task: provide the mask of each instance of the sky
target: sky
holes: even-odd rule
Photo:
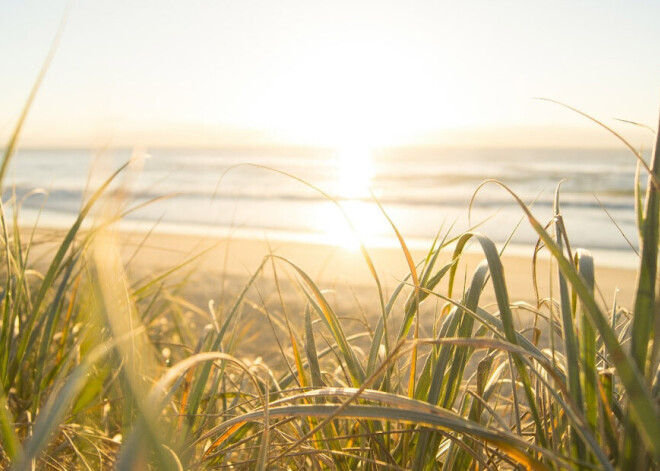
[[[372,1],[252,0],[214,1],[80,0],[73,2],[58,50],[28,117],[22,136],[23,145],[46,146],[134,145],[221,146],[298,145],[325,146],[581,146],[614,147],[617,141],[574,113],[533,97],[548,97],[584,110],[620,130],[636,144],[649,138],[644,130],[617,122],[615,117],[656,126],[660,99],[660,2],[503,0],[499,1]],[[0,6],[0,137],[5,143],[13,129],[69,3],[61,0],[2,0]]]

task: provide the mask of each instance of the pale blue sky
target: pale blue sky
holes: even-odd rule
[[[25,127],[24,142],[30,144],[89,145],[102,143],[234,145],[275,142],[329,145],[445,144],[454,145],[615,145],[614,141],[569,112],[530,98],[538,95],[564,101],[604,119],[623,118],[656,125],[660,93],[660,2],[566,1],[322,1],[167,1],[78,0],[74,4],[61,44]],[[0,136],[7,139],[55,34],[66,1],[3,0],[0,5]],[[616,125],[642,143],[635,129]]]

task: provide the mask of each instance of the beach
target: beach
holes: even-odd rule
[[[383,407],[385,422],[401,411],[404,424],[409,418],[396,404],[418,398],[438,403],[435,387],[445,383],[447,393],[464,391],[461,401],[480,388],[479,372],[486,368],[497,391],[495,402],[516,403],[507,397],[510,372],[521,348],[537,387],[556,393],[536,364],[550,369],[560,390],[565,389],[563,374],[583,359],[570,360],[565,332],[580,334],[579,345],[591,349],[593,361],[601,355],[592,323],[605,332],[624,332],[629,328],[637,278],[637,234],[630,192],[618,194],[615,184],[607,186],[604,202],[585,192],[568,192],[568,204],[560,206],[572,251],[591,248],[595,265],[595,293],[583,305],[574,297],[560,295],[557,268],[544,248],[534,255],[535,234],[518,205],[505,198],[484,198],[469,209],[467,186],[476,187],[463,175],[459,181],[466,192],[449,202],[438,194],[425,200],[398,200],[394,191],[379,206],[372,198],[346,193],[336,199],[294,178],[292,182],[318,194],[310,199],[297,187],[289,193],[290,176],[282,186],[253,174],[234,187],[240,195],[216,193],[209,183],[194,193],[196,171],[175,175],[179,182],[156,192],[124,180],[111,187],[91,208],[85,206],[94,193],[80,184],[68,189],[66,181],[49,192],[45,205],[23,185],[12,189],[20,205],[8,205],[21,230],[22,247],[31,240],[29,266],[35,270],[15,273],[8,280],[28,276],[37,289],[42,280],[52,284],[35,295],[22,293],[23,285],[8,283],[25,309],[34,299],[51,301],[39,322],[49,322],[49,315],[62,319],[61,332],[49,331],[43,345],[56,350],[66,340],[78,350],[104,336],[122,341],[121,361],[129,368],[149,360],[149,373],[169,382],[179,374],[175,387],[183,391],[175,410],[190,406],[191,417],[199,415],[200,403],[188,403],[188,392],[215,388],[204,400],[221,410],[235,407],[226,399],[246,397],[249,405],[274,383],[284,396],[305,391],[329,396],[324,405],[332,407],[336,392],[352,395],[355,388],[366,387],[365,396],[384,393],[394,407]],[[479,295],[477,314],[464,315],[468,288],[485,256],[475,237],[454,261],[455,240],[471,226],[490,239],[500,253],[505,287],[498,300],[488,277]],[[442,271],[441,280],[422,293],[419,309],[414,309],[414,285],[405,253],[398,238],[405,240],[423,286]],[[84,214],[70,259],[55,256],[73,222]],[[544,224],[552,220],[553,199],[546,194],[531,205],[531,212]],[[200,368],[180,372],[204,358],[217,360],[213,379]],[[610,347],[623,351],[625,341],[609,336]],[[428,254],[435,236],[443,246],[436,256]],[[551,396],[537,396],[546,410],[554,408]],[[443,187],[439,172],[426,188]],[[32,328],[27,313],[23,313],[20,329]],[[540,177],[526,183],[528,190],[543,183]],[[436,262],[427,277],[421,275],[432,258]],[[447,404],[456,411],[459,396],[453,396]],[[361,236],[367,255],[360,250],[355,233]],[[414,188],[418,177],[412,176],[404,184]],[[598,171],[603,179],[612,169],[606,166]],[[449,269],[456,266],[451,290]],[[101,405],[109,399],[97,393]],[[30,168],[39,169],[38,158]],[[17,247],[9,237],[8,248]],[[406,353],[396,358],[399,347]],[[557,229],[548,223],[549,234]],[[515,430],[513,421],[505,429]]]
[[[206,278],[210,288],[224,276],[247,280],[267,255],[272,254],[290,261],[302,269],[319,285],[327,288],[343,284],[350,285],[363,290],[369,290],[375,286],[371,273],[360,251],[327,245],[289,241],[269,242],[265,240],[202,237],[189,235],[158,233],[147,234],[134,232],[121,234],[120,239],[125,257],[132,258],[131,267],[138,274],[156,273],[167,270],[200,254],[200,259],[189,262],[196,266],[197,278]],[[502,257],[506,279],[512,301],[523,301],[534,304],[531,261],[534,247],[530,247],[527,257],[520,250],[511,256],[505,251]],[[618,299],[621,306],[629,306],[632,302],[635,279],[635,270],[625,266],[617,268],[595,258],[597,285],[610,304],[615,290],[619,290]],[[401,248],[367,248],[383,286],[390,291],[410,273]],[[473,247],[461,256],[458,279],[470,274],[485,257]],[[539,284],[542,290],[548,284],[548,259],[540,254],[538,272]],[[437,268],[451,261],[452,249],[442,249]],[[410,251],[414,261],[422,261],[428,253],[418,249]],[[266,278],[272,278],[271,269],[264,272]]]
[[[656,126],[660,70],[658,60],[660,3],[534,2],[168,2],[53,2],[0,2],[0,44],[8,71],[0,79],[0,470],[356,470],[485,470],[660,469],[660,126]]]
[[[384,301],[409,273],[406,259],[384,211],[401,233],[416,263],[423,261],[435,237],[450,239],[471,228],[485,234],[501,248],[514,231],[512,240],[502,254],[511,302],[522,301],[536,307],[532,268],[533,247],[537,237],[513,198],[493,183],[475,193],[481,181],[496,176],[526,200],[541,224],[551,220],[555,186],[566,175],[560,195],[561,210],[572,248],[587,248],[594,253],[601,304],[610,310],[617,288],[617,304],[631,307],[637,262],[633,247],[637,246],[632,188],[634,161],[626,152],[610,150],[556,149],[404,149],[364,151],[262,148],[258,149],[156,149],[140,155],[123,148],[94,157],[82,150],[35,149],[23,151],[12,164],[13,191],[21,202],[19,222],[26,228],[38,221],[41,234],[47,226],[60,233],[72,224],[82,203],[109,173],[132,156],[133,160],[113,184],[107,203],[97,202],[83,226],[89,229],[107,216],[107,210],[125,212],[118,226],[121,236],[117,242],[135,280],[167,271],[189,259],[195,258],[167,279],[171,280],[191,271],[187,290],[203,310],[211,299],[228,303],[270,253],[299,266],[320,288],[349,293],[335,296],[349,311],[355,304],[345,302],[357,298],[364,310],[377,317],[381,309],[376,283],[347,220],[353,225],[367,247],[383,290]],[[460,259],[452,298],[457,298],[483,256],[475,242]],[[547,251],[540,251],[537,273],[541,299],[549,296]],[[265,293],[273,292],[273,269],[270,263],[258,277]],[[445,247],[438,258],[435,270],[452,260],[452,247]],[[47,188],[46,195],[25,196],[41,185]],[[484,290],[484,302],[494,302],[490,289]],[[287,270],[287,262],[275,258],[278,269]],[[279,283],[293,293],[297,283]],[[441,282],[436,291],[446,296],[447,286]],[[291,298],[305,299],[298,293]]]
[[[485,180],[496,179],[516,193],[544,225],[552,218],[556,187],[562,182],[558,199],[571,244],[592,250],[625,251],[637,243],[634,203],[635,158],[625,149],[450,149],[286,149],[272,148],[242,149],[153,149],[138,153],[130,149],[115,149],[96,154],[84,149],[23,149],[11,163],[10,184],[3,197],[21,199],[21,224],[31,224],[39,217],[41,227],[68,228],[92,190],[123,164],[133,159],[110,186],[123,194],[123,208],[140,207],[126,213],[121,225],[123,231],[147,231],[155,225],[160,232],[216,237],[235,236],[248,239],[356,246],[343,214],[331,199],[339,203],[368,246],[398,247],[394,231],[373,199],[377,199],[412,249],[427,250],[436,236],[444,237],[451,229],[452,237],[474,227],[500,244],[508,239],[523,214],[510,194],[493,183],[480,187]],[[528,224],[521,224],[512,242],[525,246],[533,245],[537,237]],[[47,195],[31,193],[40,187]]]
[[[293,273],[289,264],[284,259],[300,268],[323,290],[331,290],[335,299],[341,298],[336,293],[350,292],[349,301],[342,299],[341,309],[350,309],[356,299],[369,317],[377,318],[381,310],[375,281],[360,251],[325,244],[307,243],[296,241],[273,241],[238,238],[219,238],[156,232],[124,232],[117,234],[116,243],[127,266],[128,278],[134,282],[159,276],[179,267],[165,278],[166,285],[175,286],[183,276],[189,278],[184,291],[199,308],[205,309],[209,301],[230,303],[269,254],[281,273],[278,285],[288,291],[288,299],[300,298],[291,282]],[[633,302],[636,273],[627,260],[625,266],[612,266],[615,257],[607,258],[607,251],[595,254],[597,297],[610,310],[615,296],[619,307],[630,308]],[[533,247],[515,247],[511,254],[505,250],[502,259],[510,301],[527,303],[535,307],[538,303],[534,292],[532,259]],[[372,247],[367,249],[376,270],[386,299],[410,272],[402,249],[394,247]],[[462,254],[458,266],[453,298],[458,301],[464,279],[469,280],[478,264],[486,258],[474,244]],[[542,251],[538,257],[537,278],[541,298],[549,296],[549,262],[547,256]],[[38,259],[40,251],[55,247],[49,241],[64,236],[61,230],[39,230],[36,240],[33,258]],[[272,264],[268,264],[258,277],[265,297],[273,294],[275,288]],[[441,250],[436,265],[436,271],[452,260],[453,249],[448,247]],[[493,304],[496,300],[488,285],[482,298],[482,305]],[[428,252],[415,248],[411,253],[413,260],[420,262],[426,258]],[[434,291],[447,296],[446,277]]]

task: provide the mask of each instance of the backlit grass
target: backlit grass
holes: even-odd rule
[[[535,307],[511,300],[499,250],[487,236],[471,231],[454,238],[442,232],[423,260],[413,260],[403,237],[392,222],[409,270],[391,293],[387,293],[365,246],[361,253],[376,286],[376,323],[361,330],[349,329],[326,290],[307,274],[303,262],[267,254],[236,297],[208,313],[206,328],[191,319],[161,281],[177,271],[134,284],[129,277],[112,227],[130,208],[109,190],[124,168],[118,169],[83,205],[77,219],[48,255],[32,259],[38,228],[18,228],[20,203],[11,198],[2,202],[0,228],[2,254],[0,316],[0,465],[17,469],[286,469],[594,469],[657,469],[660,465],[660,364],[657,269],[660,203],[658,199],[659,147],[657,143],[647,173],[646,195],[638,199],[640,258],[634,306],[605,306],[596,295],[595,260],[587,250],[573,249],[563,224],[558,190],[552,221],[539,221],[513,191],[494,180],[483,185],[497,185],[520,205],[521,214],[537,233],[540,247],[550,254],[554,267],[553,298],[539,299]],[[279,356],[253,362],[237,352],[261,355],[261,345],[244,345],[245,311],[258,309],[269,323]],[[456,276],[467,243],[477,244],[485,259],[466,280]],[[285,307],[283,279],[297,284],[301,308]],[[277,294],[278,306],[263,302],[263,285],[257,286],[266,270],[274,274],[270,291]],[[91,211],[102,204],[108,217],[87,231],[80,230]],[[436,320],[431,337],[420,335],[420,315],[431,309]],[[515,320],[516,311],[532,312],[535,324],[521,327]],[[486,306],[481,298],[487,285],[492,287],[497,304]],[[13,155],[20,123],[1,164],[4,169]]]

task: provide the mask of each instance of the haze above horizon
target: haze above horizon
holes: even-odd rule
[[[200,145],[204,146],[295,145],[352,147],[400,145],[557,146],[583,145],[604,147],[617,144],[611,137],[565,109],[532,99],[535,95],[557,99],[601,118],[641,144],[645,136],[640,129],[611,120],[616,117],[655,126],[660,98],[660,28],[660,4],[586,1],[545,3],[533,1],[476,2],[406,2],[202,1],[178,2],[78,1],[73,4],[57,54],[26,122],[22,141],[28,145]],[[0,5],[0,49],[5,71],[0,76],[0,136],[6,143],[48,51],[67,3],[9,0]]]

